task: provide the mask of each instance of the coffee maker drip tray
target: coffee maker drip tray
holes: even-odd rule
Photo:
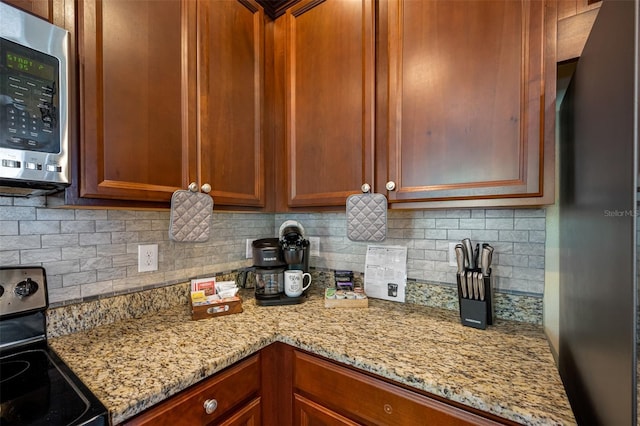
[[[287,297],[284,293],[274,294],[261,294],[260,292],[256,291],[255,295],[256,305],[261,306],[268,306],[291,305],[299,304],[303,303],[306,298],[306,292],[297,297]]]

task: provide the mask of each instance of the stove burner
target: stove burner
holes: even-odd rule
[[[29,368],[30,364],[28,361],[23,361],[19,360],[17,361],[11,361],[0,363],[2,374],[0,378],[0,383],[3,383],[12,379],[25,372]]]

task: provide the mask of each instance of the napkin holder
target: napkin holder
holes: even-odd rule
[[[194,304],[190,302],[191,306],[192,320],[197,320],[234,314],[243,312],[242,301],[241,297],[237,296],[221,299],[212,303],[204,304]]]

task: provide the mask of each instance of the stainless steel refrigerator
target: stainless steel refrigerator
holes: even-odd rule
[[[578,423],[592,425],[635,425],[637,414],[636,346],[637,342],[637,252],[638,115],[638,0],[604,0],[560,108],[559,125],[559,141],[560,281],[559,370]]]

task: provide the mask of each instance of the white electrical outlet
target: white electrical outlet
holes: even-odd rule
[[[252,242],[254,241],[250,239],[246,239],[246,248],[245,257],[248,259],[253,257],[252,246]]]
[[[158,244],[150,244],[148,245],[138,245],[138,272],[147,272],[154,271],[158,270]]]
[[[449,266],[457,266],[457,262],[455,250],[455,246],[459,243],[455,242],[449,242],[448,251]]]
[[[310,256],[320,257],[320,237],[309,237],[310,247]]]

